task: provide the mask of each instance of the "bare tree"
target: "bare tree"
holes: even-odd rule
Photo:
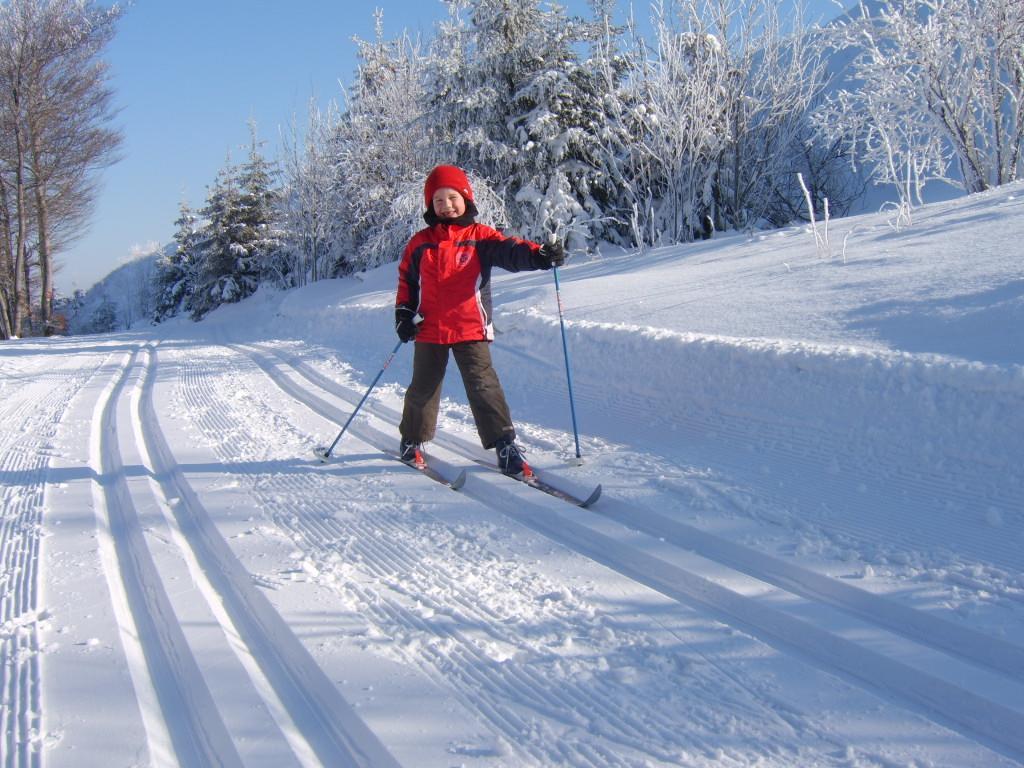
[[[16,273],[14,261],[15,228],[14,215],[11,206],[11,188],[7,181],[7,168],[0,165],[0,339],[7,339],[17,334],[11,323],[15,315],[11,302],[17,295],[17,286],[13,280]],[[4,131],[5,126],[0,122],[0,164],[9,154],[7,147],[9,135]]]
[[[638,199],[634,203],[634,232],[638,242],[684,241],[710,228],[743,227],[761,222],[774,207],[783,176],[792,176],[814,100],[825,83],[820,47],[803,30],[799,7],[786,30],[773,0],[665,0],[655,5],[652,50],[639,40],[630,79],[634,90],[627,115],[634,141],[627,146],[629,175],[637,180]]]
[[[1018,179],[1024,169],[1024,5],[1020,0],[879,0],[875,14],[864,2],[846,23],[837,27],[835,45],[855,51],[850,87],[839,92],[821,118],[834,136],[846,136],[877,181],[896,184],[904,207],[919,201],[924,184],[931,179],[958,183],[971,193]],[[960,173],[951,171],[955,161]]]
[[[326,277],[333,263],[332,257],[339,220],[335,191],[338,181],[339,169],[332,147],[338,121],[337,108],[332,103],[325,112],[310,98],[306,127],[302,133],[294,122],[289,135],[284,138],[283,167],[284,186],[279,197],[278,214],[286,231],[284,249],[290,260],[286,274],[276,276],[278,283],[297,286]]]
[[[779,15],[779,4],[768,0],[711,0],[702,11],[691,6],[691,13],[707,17],[712,36],[723,41],[719,54],[725,75],[721,97],[727,140],[718,160],[715,183],[715,226],[742,228],[763,223],[776,198],[772,191],[780,189],[795,175],[799,160],[804,153],[804,140],[813,105],[825,85],[825,69],[817,36],[805,28],[801,5],[797,2],[785,20]]]
[[[0,305],[6,312],[6,335],[20,335],[29,315],[29,281],[25,275],[30,248],[34,250],[39,282],[39,316],[45,333],[52,318],[54,256],[83,230],[96,194],[95,173],[115,161],[122,136],[109,125],[114,115],[107,65],[99,58],[112,38],[116,21],[122,13],[118,7],[102,8],[89,0],[11,0],[0,6],[0,122],[8,139],[0,147],[0,175],[4,175],[5,236],[0,266],[5,274],[0,287],[6,294]]]
[[[384,38],[382,14],[376,13],[376,38],[372,41],[355,40],[360,61],[355,81],[347,94],[346,109],[335,127],[331,151],[337,162],[336,200],[345,204],[338,217],[347,225],[332,272],[335,276],[394,260],[415,228],[417,217],[409,219],[403,207],[391,204],[406,190],[422,183],[437,150],[431,146],[423,121],[425,69],[428,63],[417,40],[404,33],[392,40]]]
[[[710,185],[715,161],[725,146],[726,130],[721,98],[727,76],[717,39],[702,32],[680,29],[680,19],[676,7],[659,2],[655,7],[652,49],[634,30],[628,80],[631,92],[624,96],[624,117],[630,139],[625,145],[624,175],[633,180],[632,227],[635,243],[656,245],[663,236],[672,242],[690,240],[690,230],[700,225],[703,204],[710,206]]]
[[[4,294],[2,302],[5,313],[3,328],[5,338],[21,336],[23,319],[28,315],[28,286],[24,278],[29,235],[27,149],[24,120],[24,92],[23,83],[28,65],[24,42],[25,32],[20,27],[12,4],[0,7],[0,99],[0,135],[4,135],[3,150],[3,167],[0,172],[5,178],[0,189],[4,196],[5,224],[5,239],[2,245],[4,273],[0,287]]]

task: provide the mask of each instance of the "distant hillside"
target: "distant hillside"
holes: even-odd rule
[[[67,333],[74,335],[125,330],[142,321],[146,321],[152,316],[152,284],[158,259],[175,247],[171,244],[161,249],[139,257],[117,268],[86,291],[76,291],[75,295],[60,302],[57,311],[64,315],[68,322]]]

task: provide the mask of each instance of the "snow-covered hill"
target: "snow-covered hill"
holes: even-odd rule
[[[173,252],[175,244],[171,243],[162,247],[151,246],[148,251],[140,253],[127,262],[119,266],[87,290],[81,291],[70,297],[58,300],[57,311],[67,320],[67,332],[74,335],[130,328],[137,323],[147,323],[153,314],[153,282],[157,269],[157,264],[161,256]]]
[[[879,214],[832,222],[824,248],[806,227],[650,252],[575,259],[560,273],[584,464],[576,465],[552,275],[538,272],[497,277],[495,360],[531,461],[579,489],[601,481],[605,492],[593,509],[578,509],[486,470],[455,368],[447,381],[441,432],[427,452],[442,471],[470,470],[467,485],[457,494],[390,459],[412,350],[402,347],[328,465],[312,460],[311,447],[331,440],[391,351],[394,267],[219,309],[201,324],[180,320],[146,332],[0,344],[0,384],[2,742],[5,765],[800,766],[1007,766],[1024,764],[1024,268],[1024,185],[918,210],[913,226],[897,231]]]

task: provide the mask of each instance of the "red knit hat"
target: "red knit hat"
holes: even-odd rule
[[[445,187],[455,189],[469,203],[473,203],[473,192],[467,175],[458,167],[450,165],[441,165],[434,168],[428,176],[424,186],[424,197],[427,210],[432,209],[432,197],[437,190]]]

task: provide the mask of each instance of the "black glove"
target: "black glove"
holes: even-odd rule
[[[406,306],[397,306],[395,312],[395,329],[398,336],[403,343],[410,341],[416,336],[418,330],[418,326],[415,319],[416,317],[414,310]]]
[[[565,259],[565,250],[561,243],[555,241],[542,245],[539,252],[541,259],[552,267],[563,266]]]

